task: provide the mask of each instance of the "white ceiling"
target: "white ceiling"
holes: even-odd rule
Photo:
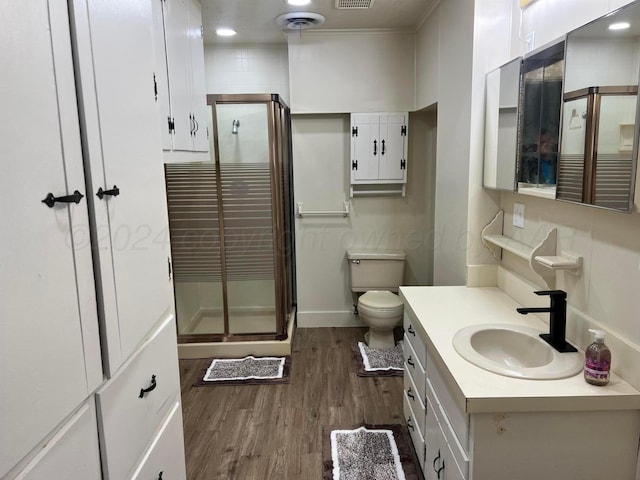
[[[285,0],[201,0],[205,43],[228,44],[286,43],[286,38],[280,26],[276,25],[276,17],[286,12],[311,12],[323,15],[326,19],[325,24],[315,29],[368,29],[391,28],[415,29],[439,0],[375,0],[371,9],[353,9],[347,10],[335,8],[335,0],[312,0],[312,4],[302,7],[293,7],[288,5]],[[233,37],[218,37],[215,33],[216,28],[222,27],[233,28],[238,33]]]

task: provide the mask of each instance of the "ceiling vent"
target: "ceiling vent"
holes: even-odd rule
[[[335,0],[335,7],[338,9],[368,9],[372,7],[375,0]]]
[[[279,16],[276,19],[277,24],[281,26],[282,28],[290,30],[300,30],[307,29],[322,25],[325,21],[325,17],[319,14],[308,12],[291,12]]]

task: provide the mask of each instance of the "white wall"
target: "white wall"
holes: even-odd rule
[[[205,45],[204,51],[205,61],[206,93],[210,94],[273,93],[279,94],[289,106],[288,54],[286,45],[263,45],[225,46]]]
[[[288,35],[289,49],[289,67],[292,113],[336,113],[359,112],[404,111],[414,110],[414,34],[410,32],[382,31],[327,32],[321,30]]]
[[[430,284],[431,208],[433,149],[435,130],[434,112],[426,112],[411,116],[409,123],[409,142],[411,154],[408,163],[407,197],[355,198],[351,200],[351,215],[347,218],[297,218],[296,223],[296,240],[298,307],[298,325],[304,327],[319,326],[361,325],[351,311],[354,300],[350,291],[346,250],[352,248],[400,249],[407,251],[406,284]],[[294,169],[294,190],[296,201],[304,202],[304,210],[341,210],[343,201],[348,200],[350,151],[349,114],[329,115],[294,115],[292,122]]]

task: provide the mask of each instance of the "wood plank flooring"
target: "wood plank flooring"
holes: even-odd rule
[[[324,425],[342,425],[403,423],[402,401],[403,377],[360,377],[356,375],[350,345],[363,339],[364,330],[360,328],[316,328],[311,329],[299,329],[295,332],[292,350],[292,376],[290,384],[195,387],[191,386],[210,361],[206,359],[180,361],[187,472],[189,480],[215,480],[219,479],[256,480],[284,479],[293,480],[320,480],[322,471],[322,453],[321,432]]]

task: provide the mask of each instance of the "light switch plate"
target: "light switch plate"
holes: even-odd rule
[[[524,219],[525,209],[525,205],[518,203],[514,203],[513,226],[520,228],[524,228],[525,223]]]

